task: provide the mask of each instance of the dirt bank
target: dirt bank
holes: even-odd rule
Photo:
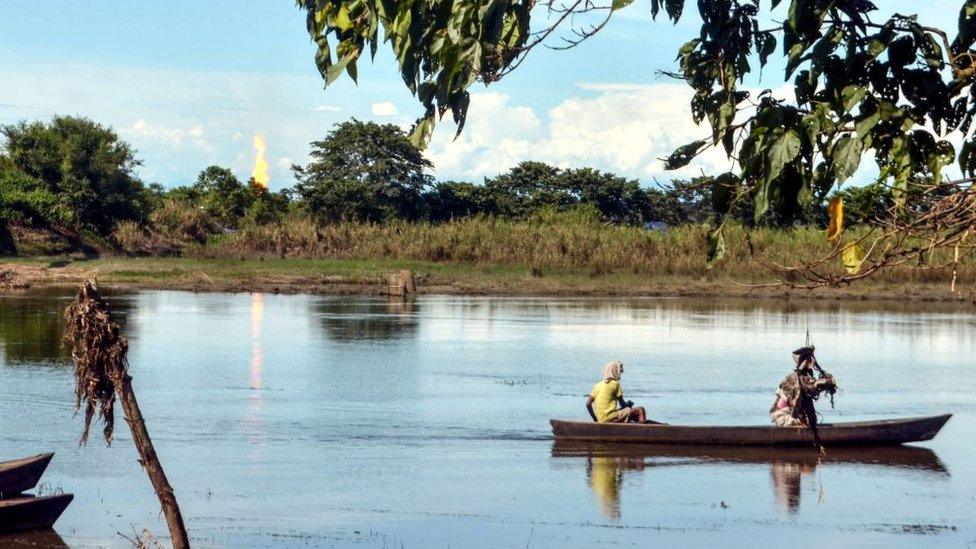
[[[115,258],[91,260],[37,258],[0,261],[0,288],[10,290],[54,286],[77,286],[85,277],[95,276],[105,285],[123,289],[163,289],[192,291],[239,292],[257,291],[287,293],[334,294],[379,294],[385,291],[387,273],[404,267],[418,274],[419,292],[429,294],[575,296],[696,296],[813,299],[883,299],[973,303],[973,294],[952,292],[942,283],[912,283],[898,284],[865,282],[848,286],[810,290],[798,290],[768,284],[775,281],[737,280],[728,278],[648,277],[624,273],[584,274],[568,271],[541,272],[525,267],[505,265],[450,264],[427,262],[337,260],[299,260],[295,259],[251,260]]]

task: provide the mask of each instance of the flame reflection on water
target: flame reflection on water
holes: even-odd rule
[[[261,346],[261,329],[264,312],[264,294],[260,293],[251,293],[251,322],[252,352],[250,374],[250,389],[258,390],[262,388],[262,368],[263,356]]]

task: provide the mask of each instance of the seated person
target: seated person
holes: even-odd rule
[[[632,402],[624,401],[622,390],[619,380],[624,370],[623,364],[618,361],[612,361],[605,365],[603,371],[603,379],[594,385],[586,402],[586,407],[593,421],[598,422],[624,423],[629,421],[644,423],[646,419],[646,413],[644,407],[634,407]]]

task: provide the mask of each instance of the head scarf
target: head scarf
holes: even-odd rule
[[[619,381],[623,368],[623,364],[618,361],[612,361],[603,366],[603,380],[607,382],[614,380]]]

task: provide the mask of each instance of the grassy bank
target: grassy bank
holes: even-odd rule
[[[389,271],[408,267],[419,275],[422,291],[433,293],[462,293],[572,295],[738,295],[814,297],[901,298],[952,300],[964,297],[949,292],[951,271],[907,266],[893,268],[867,280],[839,288],[792,291],[783,286],[763,287],[777,282],[777,275],[768,269],[770,262],[787,263],[824,254],[829,250],[823,231],[811,227],[786,230],[731,228],[726,257],[709,269],[706,264],[705,243],[708,227],[684,226],[657,233],[637,228],[588,223],[517,222],[477,219],[441,224],[345,224],[322,227],[300,219],[276,225],[254,226],[181,248],[181,257],[104,257],[86,260],[63,258],[17,258],[0,264],[9,285],[74,283],[89,274],[97,274],[104,283],[128,287],[228,291],[268,291],[333,293],[380,292]],[[976,270],[971,261],[961,265],[957,273],[963,290],[971,292]]]

